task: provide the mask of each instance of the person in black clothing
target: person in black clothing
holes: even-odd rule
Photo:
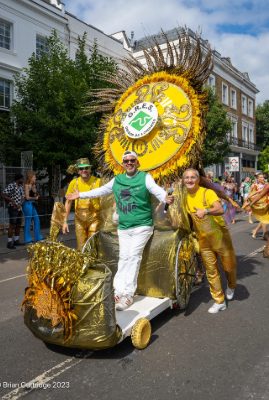
[[[21,245],[19,238],[22,220],[23,215],[22,212],[22,204],[24,200],[23,181],[23,175],[16,173],[14,182],[10,183],[4,190],[1,196],[7,201],[8,205],[9,222],[8,235],[8,239],[7,248],[12,249],[16,249],[15,245]]]

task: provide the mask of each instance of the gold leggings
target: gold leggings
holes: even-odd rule
[[[228,283],[229,288],[234,289],[236,286],[236,259],[230,235],[227,228],[222,228],[222,236],[221,245],[215,246],[218,241],[214,240],[215,238],[211,236],[200,238],[199,240],[201,255],[206,271],[206,273],[210,288],[210,292],[212,297],[216,303],[223,303],[225,299],[223,291],[221,282],[221,278],[218,266],[218,262],[217,258],[219,257],[225,273]]]
[[[76,233],[77,245],[78,250],[81,250],[89,237],[90,237],[99,229],[99,225],[100,221],[99,213],[94,210],[90,209],[86,209],[80,208],[75,210],[75,229]]]

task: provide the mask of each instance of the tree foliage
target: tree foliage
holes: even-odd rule
[[[268,172],[269,158],[269,100],[265,100],[263,104],[259,104],[256,109],[255,115],[256,119],[256,130],[257,144],[261,146],[262,150],[259,156],[259,161],[258,165],[264,172]]]
[[[206,117],[206,127],[207,135],[203,147],[202,152],[202,159],[204,167],[214,164],[222,163],[224,161],[224,157],[228,155],[229,151],[229,144],[227,140],[227,135],[231,130],[231,123],[227,117],[227,113],[223,106],[219,101],[216,95],[211,88],[208,91],[208,98],[209,108]]]
[[[17,153],[16,144],[16,136],[14,130],[14,125],[11,120],[9,112],[1,112],[0,115],[0,161],[8,165],[12,165],[14,160],[18,157]],[[20,162],[20,157],[19,160]]]
[[[257,144],[263,146],[261,147],[265,147],[269,145],[269,100],[266,100],[263,104],[259,104],[256,109],[256,128]]]
[[[87,116],[82,109],[86,103],[91,101],[90,94],[91,90],[104,84],[97,75],[103,71],[112,71],[116,67],[114,61],[99,54],[96,43],[88,59],[85,50],[85,36],[79,40],[79,46],[75,60],[70,59],[66,48],[54,32],[48,39],[46,51],[38,58],[34,53],[28,61],[28,67],[24,69],[22,74],[17,76],[15,80],[17,94],[17,98],[10,111],[16,122],[16,144],[17,152],[28,150],[33,150],[35,168],[53,167],[55,165],[60,165],[62,170],[79,157],[88,157],[93,160],[92,147],[96,140],[97,130],[101,115]]]
[[[269,145],[267,145],[261,152],[259,155],[259,168],[265,172],[269,173]]]
[[[6,152],[0,147],[0,155],[3,159],[16,165],[16,160],[20,160],[20,152],[30,150],[34,152],[34,167],[40,169],[52,167],[59,164],[64,172],[66,167],[76,159],[80,157],[89,157],[94,162],[92,148],[96,141],[98,127],[100,122],[101,114],[89,115],[84,114],[83,106],[91,101],[91,90],[105,86],[105,83],[100,80],[100,71],[113,71],[116,67],[115,63],[110,59],[99,54],[96,43],[88,59],[85,49],[85,36],[79,40],[79,47],[75,60],[71,60],[65,47],[55,32],[48,38],[46,51],[39,57],[34,54],[30,57],[27,68],[23,69],[23,73],[15,78],[17,97],[11,109],[12,118],[15,123],[15,130],[8,126],[3,132],[10,130],[10,135],[2,134],[8,144],[7,148],[13,151]],[[204,166],[222,162],[229,151],[229,147],[226,136],[231,128],[230,122],[223,107],[212,90],[209,90],[209,110],[206,117],[207,136],[204,144],[202,157]]]

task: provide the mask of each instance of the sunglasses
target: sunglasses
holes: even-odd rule
[[[124,160],[123,159],[123,164],[128,164],[129,163],[134,164],[136,161],[135,157],[134,159]]]
[[[90,169],[90,167],[82,167],[78,168],[79,170],[80,171],[86,170],[86,171]]]

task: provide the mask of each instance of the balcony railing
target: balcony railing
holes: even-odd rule
[[[261,149],[260,146],[256,145],[255,143],[249,142],[239,138],[233,137],[227,137],[228,142],[231,146],[232,145],[236,146],[253,150],[258,151],[262,150]]]

